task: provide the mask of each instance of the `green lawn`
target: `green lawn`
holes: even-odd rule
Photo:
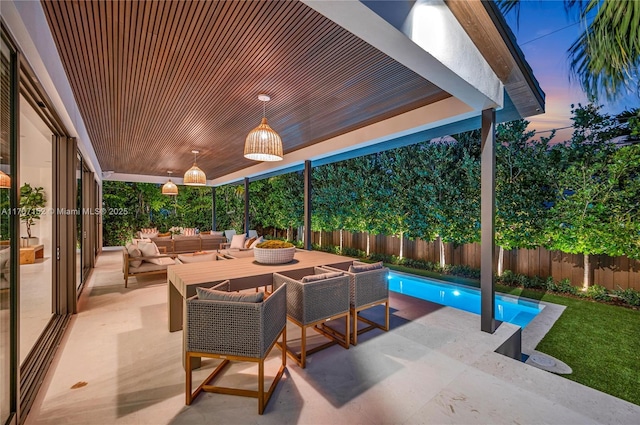
[[[636,404],[640,406],[640,311],[611,305],[538,291],[497,285],[496,291],[567,306],[562,315],[540,343],[536,349],[565,362],[573,369],[573,373],[564,377]],[[479,286],[477,280],[438,275],[434,273],[400,266],[389,265],[389,267],[399,271]]]

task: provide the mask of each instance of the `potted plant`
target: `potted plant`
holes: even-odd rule
[[[31,226],[35,225],[44,211],[44,207],[46,206],[46,196],[43,187],[32,187],[30,184],[26,183],[20,188],[20,219],[25,223],[28,237],[26,238],[26,246],[38,244],[37,238],[32,237],[31,230]]]
[[[277,240],[269,240],[256,245],[254,249],[254,257],[256,261],[262,264],[280,264],[287,263],[293,260],[296,249],[294,245],[288,242]]]

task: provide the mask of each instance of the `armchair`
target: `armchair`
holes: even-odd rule
[[[389,330],[389,290],[388,277],[389,269],[383,266],[381,262],[372,264],[354,261],[352,265],[344,264],[329,266],[323,266],[322,268],[328,271],[343,271],[349,276],[350,286],[350,312],[353,323],[351,329],[351,343],[357,346],[357,336],[372,329],[377,328],[387,331]],[[358,312],[382,304],[385,306],[385,321],[384,325],[379,324],[360,316]],[[358,330],[358,320],[367,323],[369,326]]]
[[[247,302],[242,300],[246,295],[217,291],[221,300],[201,299],[196,296],[186,300],[186,325],[185,329],[186,347],[185,359],[186,375],[186,404],[190,405],[194,399],[203,391],[258,398],[258,413],[262,414],[277,384],[280,380],[286,368],[286,353],[282,349],[282,363],[269,389],[265,393],[264,384],[264,361],[282,334],[282,344],[286,347],[286,288],[282,287],[275,291],[264,302]],[[210,384],[231,361],[258,362],[258,391],[215,386]],[[207,357],[223,360],[207,378],[192,393],[191,357]],[[212,288],[229,290],[229,280]],[[237,301],[228,301],[237,297]]]
[[[284,345],[287,353],[302,369],[306,367],[306,356],[337,343],[347,349],[349,348],[349,342],[347,337],[340,338],[329,332],[321,325],[327,321],[345,317],[345,335],[349,335],[349,278],[343,273],[330,273],[323,269],[316,267],[287,273],[273,273],[273,289],[277,291],[285,285],[287,293],[286,301],[287,305],[286,310],[288,319],[301,328],[301,351],[299,355]],[[307,351],[306,342],[306,329],[313,326],[317,331],[327,337],[330,341]],[[303,275],[311,273],[308,277]]]

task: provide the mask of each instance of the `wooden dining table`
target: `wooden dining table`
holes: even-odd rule
[[[167,269],[168,287],[168,326],[170,332],[182,330],[184,321],[184,312],[186,308],[186,300],[196,294],[196,287],[212,287],[225,280],[230,280],[231,290],[236,291],[272,285],[272,274],[310,268],[325,265],[339,265],[345,263],[350,263],[355,259],[347,257],[320,251],[309,251],[297,249],[293,261],[283,264],[258,264],[253,257],[226,259],[219,254],[217,261],[212,261],[173,265]],[[194,368],[199,367],[198,359],[194,358],[192,364]]]

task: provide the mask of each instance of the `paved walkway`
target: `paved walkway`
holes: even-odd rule
[[[48,377],[27,419],[27,424],[307,424],[418,424],[425,423],[486,424],[490,423],[547,424],[633,424],[640,418],[640,407],[495,353],[495,349],[513,332],[511,325],[502,325],[493,336],[479,331],[479,316],[394,294],[391,304],[393,313],[390,332],[373,331],[362,335],[357,346],[348,350],[335,346],[310,356],[306,370],[290,363],[263,416],[258,416],[256,399],[204,393],[190,406],[184,406],[184,374],[181,363],[181,332],[168,333],[167,328],[167,287],[163,280],[152,277],[133,279],[128,288],[124,288],[119,253],[108,252],[102,255],[79,303],[80,313],[74,317]],[[237,364],[228,379],[228,384],[254,385],[254,368]],[[275,373],[280,352],[275,348],[267,365],[267,373]],[[199,375],[211,371],[212,363],[205,363]],[[289,340],[295,338],[294,328],[289,328]]]

